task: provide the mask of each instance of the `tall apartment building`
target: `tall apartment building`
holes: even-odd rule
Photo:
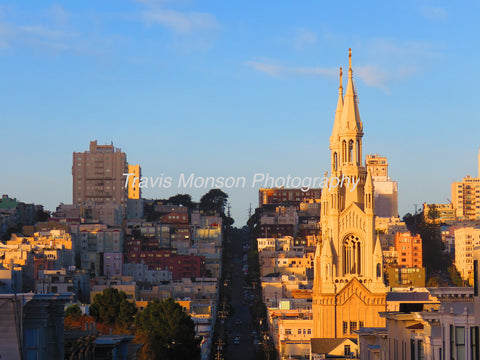
[[[400,267],[415,268],[422,268],[422,240],[419,234],[413,235],[409,232],[397,232],[395,238],[395,248],[398,255],[397,263]]]
[[[473,256],[473,250],[475,246],[480,246],[480,229],[471,227],[466,227],[462,228],[455,229],[455,265],[461,276],[465,280],[473,280],[473,276],[472,274],[474,269]]]
[[[127,193],[125,187],[125,181],[126,177],[122,175],[128,171],[128,167],[126,158],[126,154],[119,149],[114,147],[113,143],[109,145],[98,145],[96,140],[90,142],[90,150],[82,153],[73,152],[73,165],[72,169],[73,181],[73,205],[79,205],[89,202],[95,204],[101,205],[112,202],[125,208],[126,204]]]
[[[462,182],[452,182],[451,189],[452,202],[455,209],[458,220],[480,220],[480,177],[474,178],[468,175],[469,176],[463,178]]]
[[[386,157],[379,156],[378,154],[366,155],[366,163],[367,171],[371,173],[374,186],[376,216],[381,217],[398,217],[398,185],[396,181],[392,181],[388,176],[388,162]]]

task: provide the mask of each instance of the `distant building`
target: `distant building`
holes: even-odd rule
[[[387,268],[388,285],[393,288],[398,287],[414,287],[418,288],[425,287],[426,276],[426,272],[424,267],[392,267]]]
[[[261,188],[259,191],[259,208],[263,205],[281,204],[288,203],[294,204],[298,206],[303,202],[310,200],[320,199],[321,195],[321,189],[319,188],[310,189],[307,191],[303,191],[299,188],[269,188],[265,189]]]
[[[107,278],[114,277],[122,276],[123,264],[123,256],[122,252],[105,252],[103,255],[103,267],[104,265],[103,273]]]
[[[112,202],[125,208],[126,204],[127,194],[125,187],[126,176],[123,174],[128,172],[126,154],[112,145],[98,145],[96,140],[90,142],[90,147],[89,151],[73,153],[73,164],[72,168],[73,182],[73,205],[83,204],[89,202],[100,205]]]
[[[413,235],[409,232],[404,232],[402,233],[398,232],[395,237],[395,248],[398,255],[398,265],[401,267],[414,268],[412,267],[422,268],[422,258],[423,254],[422,249],[422,240],[419,234]]]
[[[438,223],[454,223],[456,220],[456,212],[455,207],[451,204],[429,204],[423,203],[423,212],[425,221],[431,223],[433,222]],[[438,213],[438,218],[434,220],[430,219],[429,214],[431,210],[436,210]]]
[[[404,232],[408,231],[406,224],[398,217],[385,218],[377,217],[375,219],[375,228],[380,240],[383,251],[388,251],[391,247],[395,247],[395,237],[398,232]]]
[[[375,209],[377,217],[385,217],[389,218],[398,216],[398,186],[396,181],[392,181],[388,176],[388,163],[386,157],[382,157],[377,154],[366,156],[366,163],[367,171],[371,173],[374,186],[375,200]]]
[[[141,189],[139,185],[140,183],[141,174],[141,170],[140,165],[128,165],[128,174],[133,174],[133,176],[129,176],[128,178],[127,191],[127,198],[130,199],[140,199],[141,197]]]
[[[39,294],[47,294],[51,293],[56,294],[62,294],[71,293],[74,299],[86,303],[89,299],[89,275],[84,271],[79,271],[73,268],[69,269],[63,268],[59,270],[42,270],[36,279],[35,284],[35,292]]]
[[[479,155],[479,177],[474,178],[469,175],[463,178],[462,182],[453,182],[451,185],[452,204],[456,211],[456,215],[459,220],[480,220],[480,153]]]
[[[473,250],[475,246],[480,246],[480,228],[466,227],[462,228],[455,229],[455,265],[463,280],[468,280],[473,284],[473,275],[474,265]]]

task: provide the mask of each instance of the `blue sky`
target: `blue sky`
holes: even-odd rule
[[[176,180],[181,173],[203,176],[244,176],[250,180],[256,172],[267,172],[274,176],[322,176],[329,167],[329,141],[337,98],[338,66],[348,67],[348,47],[352,48],[354,73],[360,102],[359,106],[365,132],[364,153],[376,153],[389,157],[391,179],[398,181],[400,216],[413,211],[414,205],[426,202],[446,202],[450,195],[450,183],[468,174],[476,176],[480,129],[477,88],[480,81],[478,38],[480,31],[478,23],[479,3],[472,1],[453,2],[413,1],[344,1],[224,1],[164,0],[122,1],[94,2],[3,1],[0,7],[0,117],[3,152],[0,191],[23,201],[43,204],[52,211],[59,202],[71,203],[71,178],[72,152],[87,150],[90,140],[114,144],[126,152],[129,163],[141,165],[145,176],[170,176]],[[257,206],[257,190],[248,186],[241,190],[229,190],[233,215],[240,226],[246,221],[249,204]],[[208,190],[172,189],[144,190],[145,198],[164,198],[180,192],[191,192],[195,200]]]

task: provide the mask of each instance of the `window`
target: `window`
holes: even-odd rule
[[[424,360],[425,358],[424,353],[423,342],[422,340],[418,340],[417,347],[418,345],[418,360]]]
[[[363,328],[364,327],[364,323],[365,322],[361,321],[359,323],[359,329]]]
[[[301,335],[302,333],[302,329],[298,329],[298,335]]]
[[[348,324],[345,320],[343,323],[343,333],[344,335],[347,334],[348,328]]]
[[[480,356],[479,357],[480,353],[478,345],[479,339],[479,328],[477,325],[476,327],[472,327],[470,328],[471,340],[471,352],[472,360],[479,360]]]
[[[345,356],[349,356],[351,352],[350,349],[350,345],[344,345],[344,354]]]
[[[455,327],[455,334],[456,354],[456,360],[465,360],[465,328],[463,327]]]
[[[286,335],[291,335],[292,333],[291,334],[291,329],[286,329],[285,332]]]
[[[353,333],[357,328],[357,322],[350,322],[350,333]]]

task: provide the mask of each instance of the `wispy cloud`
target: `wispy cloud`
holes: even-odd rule
[[[296,29],[296,33],[293,41],[293,45],[295,49],[299,50],[303,49],[307,46],[315,44],[317,41],[317,34],[312,31],[304,28]]]
[[[108,52],[114,42],[118,42],[119,38],[94,35],[96,36],[89,36],[88,31],[75,29],[70,20],[72,15],[65,9],[59,5],[54,5],[40,11],[35,20],[28,23],[16,21],[7,11],[3,16],[0,10],[0,49],[14,49],[23,47],[43,52],[56,54],[66,52],[84,56],[94,57],[100,60],[104,61],[104,57]]]
[[[42,25],[34,25],[30,26],[20,26],[17,28],[20,33],[27,34],[37,37],[53,39],[60,39],[74,36],[74,33],[68,33],[62,30],[48,28]]]
[[[383,90],[388,92],[388,86],[387,88],[388,81],[391,77],[389,73],[385,70],[376,65],[367,65],[363,66],[359,66],[355,67],[355,73],[367,86],[372,87],[379,88]]]
[[[214,16],[208,13],[192,12],[181,12],[174,10],[160,8],[155,9],[150,9],[142,12],[142,16],[147,24],[157,23],[171,30],[175,33],[181,35],[191,34],[199,30],[214,30],[220,27]]]
[[[430,20],[439,21],[446,21],[448,17],[448,13],[447,12],[444,8],[436,7],[425,7],[425,6],[420,8],[420,11],[422,15],[426,18]]]
[[[250,67],[260,72],[265,73],[271,76],[276,77],[284,76],[289,75],[315,75],[320,76],[333,77],[337,75],[338,71],[339,70],[331,68],[313,67],[290,67],[279,65],[274,64],[266,62],[252,61],[248,61],[244,63]]]
[[[259,72],[261,72],[273,77],[292,76],[319,76],[331,78],[334,78],[338,76],[338,68],[312,67],[288,67],[267,62],[251,61],[247,61],[245,64]],[[364,82],[366,86],[379,88],[388,92],[387,83],[390,78],[389,72],[375,65],[366,65],[364,66],[355,66],[355,75]]]

